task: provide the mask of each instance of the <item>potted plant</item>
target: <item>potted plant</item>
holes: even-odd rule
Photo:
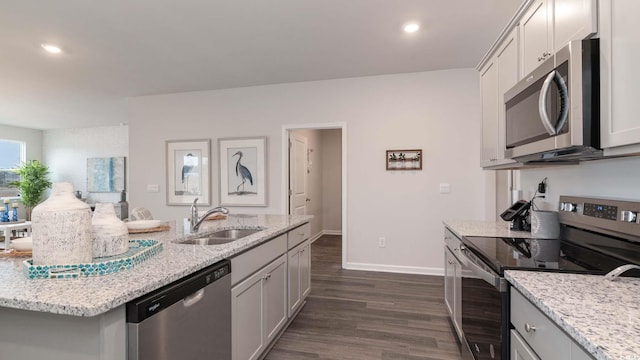
[[[20,180],[12,182],[8,185],[10,186],[18,188],[22,203],[26,206],[26,216],[28,221],[30,221],[32,209],[41,202],[44,191],[51,187],[52,183],[49,179],[49,168],[41,163],[37,160],[31,160],[21,164],[19,167],[11,170],[20,176]]]

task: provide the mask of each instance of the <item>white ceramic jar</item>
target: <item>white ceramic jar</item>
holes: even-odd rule
[[[128,229],[125,223],[117,217],[113,203],[97,203],[93,215],[92,222],[94,242],[93,249],[93,258],[117,255],[128,251],[129,245],[129,240]]]
[[[32,212],[33,265],[53,265],[87,263],[92,261],[93,255],[93,241],[91,221],[91,211],[90,206],[75,197],[72,183],[53,183],[52,193],[49,198],[35,207]]]

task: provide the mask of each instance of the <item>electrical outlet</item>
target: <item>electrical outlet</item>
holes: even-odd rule
[[[379,237],[378,242],[379,247],[383,248],[386,247],[386,238],[384,237]]]

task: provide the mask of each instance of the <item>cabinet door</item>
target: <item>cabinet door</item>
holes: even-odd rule
[[[263,314],[265,343],[268,344],[273,340],[287,320],[287,277],[287,269],[286,264],[287,260],[287,256],[283,255],[265,268],[263,281],[264,291]]]
[[[460,340],[462,337],[462,266],[460,262],[453,256],[454,266],[454,280],[453,284],[454,288],[453,304],[454,308],[454,325]]]
[[[445,246],[445,268],[444,291],[444,299],[446,307],[453,321],[454,319],[454,287],[455,265],[453,257],[450,252]]]
[[[311,284],[311,248],[308,239],[300,252],[300,296],[302,301],[307,297],[310,292]]]
[[[288,256],[288,315],[291,317],[301,302],[300,281],[300,251],[299,247],[289,251]]]
[[[504,39],[503,43],[496,53],[496,64],[498,76],[497,96],[498,108],[497,133],[497,159],[504,159],[504,153],[506,149],[506,111],[504,101],[504,94],[514,86],[518,81],[520,76],[519,72],[518,55],[519,51],[518,44],[518,27],[517,27]]]
[[[232,360],[250,360],[257,359],[264,348],[264,343],[262,322],[263,314],[263,303],[264,295],[262,283],[264,274],[261,270],[256,273],[232,288]]]
[[[554,47],[556,52],[573,40],[582,40],[597,32],[597,0],[554,0]]]
[[[483,67],[480,73],[482,113],[482,137],[481,160],[481,166],[489,166],[497,160],[498,102],[497,103],[498,88],[498,83],[497,72],[494,58]]]
[[[511,330],[510,342],[511,342],[510,346],[511,360],[540,360],[530,347],[526,343],[517,333],[515,330]]]
[[[636,14],[640,12],[640,1],[634,0],[600,0],[600,6],[601,96],[601,144],[603,148],[609,148],[625,145],[640,144],[640,100],[640,71],[638,67],[640,63],[640,39],[637,35],[637,18],[628,14]]]
[[[548,5],[552,2],[548,0],[536,0],[520,20],[520,36],[522,60],[522,75],[525,76],[535,69],[546,59],[548,59],[552,49],[552,8]]]

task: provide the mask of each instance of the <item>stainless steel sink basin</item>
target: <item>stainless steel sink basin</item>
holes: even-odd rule
[[[259,228],[243,228],[239,229],[231,229],[221,230],[205,235],[198,237],[190,238],[185,240],[177,241],[178,244],[205,245],[217,245],[229,243],[234,241],[264,230],[265,229]]]

